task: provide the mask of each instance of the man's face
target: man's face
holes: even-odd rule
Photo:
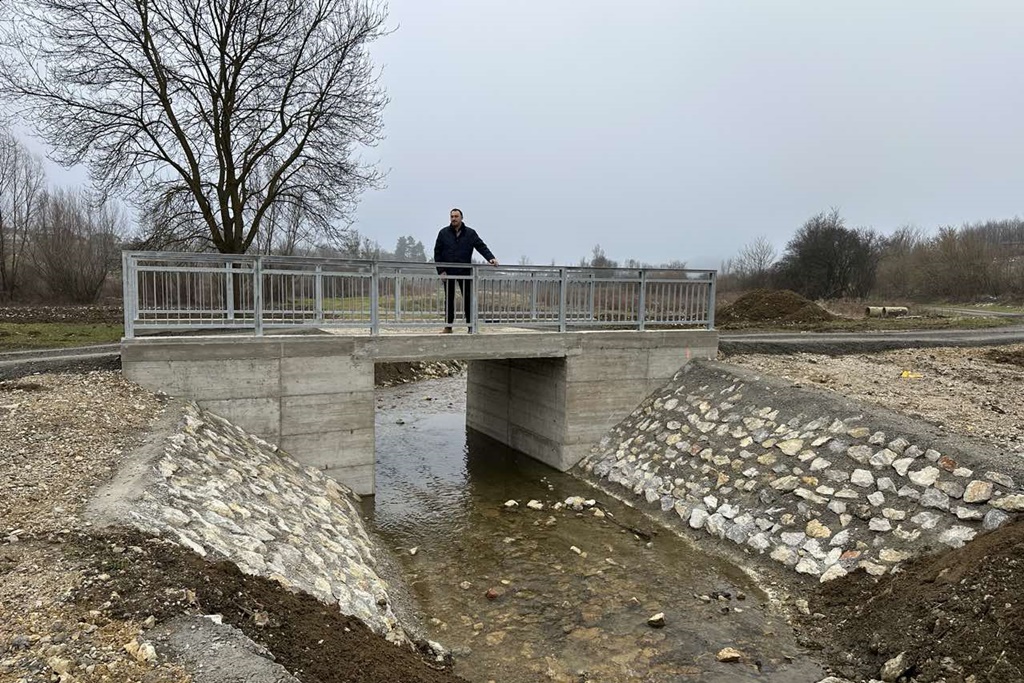
[[[460,228],[462,224],[462,217],[461,212],[457,211],[451,211],[450,216],[451,226],[455,228]]]

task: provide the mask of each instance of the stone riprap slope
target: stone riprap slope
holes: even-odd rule
[[[191,403],[184,405],[182,421],[156,461],[157,476],[134,503],[127,516],[142,531],[170,539],[205,557],[227,559],[244,572],[273,579],[287,587],[301,590],[362,620],[373,630],[396,644],[409,642],[392,609],[385,582],[376,574],[372,546],[355,505],[357,499],[348,488],[312,468],[305,468],[277,448]]]
[[[980,444],[956,443],[936,428],[882,409],[861,405],[824,391],[804,389],[739,368],[716,363],[694,361],[610,432],[578,467],[606,488],[622,487],[660,507],[674,522],[731,542],[825,582],[859,568],[880,576],[917,553],[962,545],[983,530],[996,528],[1024,509],[1024,496],[1015,486],[1014,476],[1021,480],[1020,465]]]

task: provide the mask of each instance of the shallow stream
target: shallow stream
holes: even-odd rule
[[[377,390],[377,495],[364,503],[369,524],[397,555],[405,581],[426,617],[427,636],[454,650],[457,674],[479,683],[669,681],[811,683],[825,677],[812,655],[801,649],[785,619],[773,613],[758,586],[735,565],[697,549],[692,542],[661,529],[637,511],[568,474],[558,472],[465,427],[465,378],[448,378]],[[596,500],[601,513],[553,508],[571,495]],[[715,655],[727,646],[744,653],[740,662],[720,663]],[[648,617],[664,612],[664,628],[648,626]],[[526,507],[530,499],[544,504],[541,511]],[[508,499],[520,502],[516,510],[503,507]]]

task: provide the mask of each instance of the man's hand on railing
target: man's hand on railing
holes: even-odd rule
[[[491,265],[494,266],[498,266],[499,264],[497,260],[498,259],[491,259],[487,262]]]

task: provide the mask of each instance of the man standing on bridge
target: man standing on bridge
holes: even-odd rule
[[[480,253],[493,267],[499,265],[497,260],[475,230],[464,224],[462,211],[454,207],[450,213],[450,224],[439,231],[434,249],[434,262],[439,263],[471,263],[474,249]],[[446,293],[446,326],[441,332],[451,334],[455,313],[455,291],[456,281],[462,295],[466,322],[471,326],[472,281],[464,278],[472,273],[470,268],[437,267],[438,272],[444,281]]]

